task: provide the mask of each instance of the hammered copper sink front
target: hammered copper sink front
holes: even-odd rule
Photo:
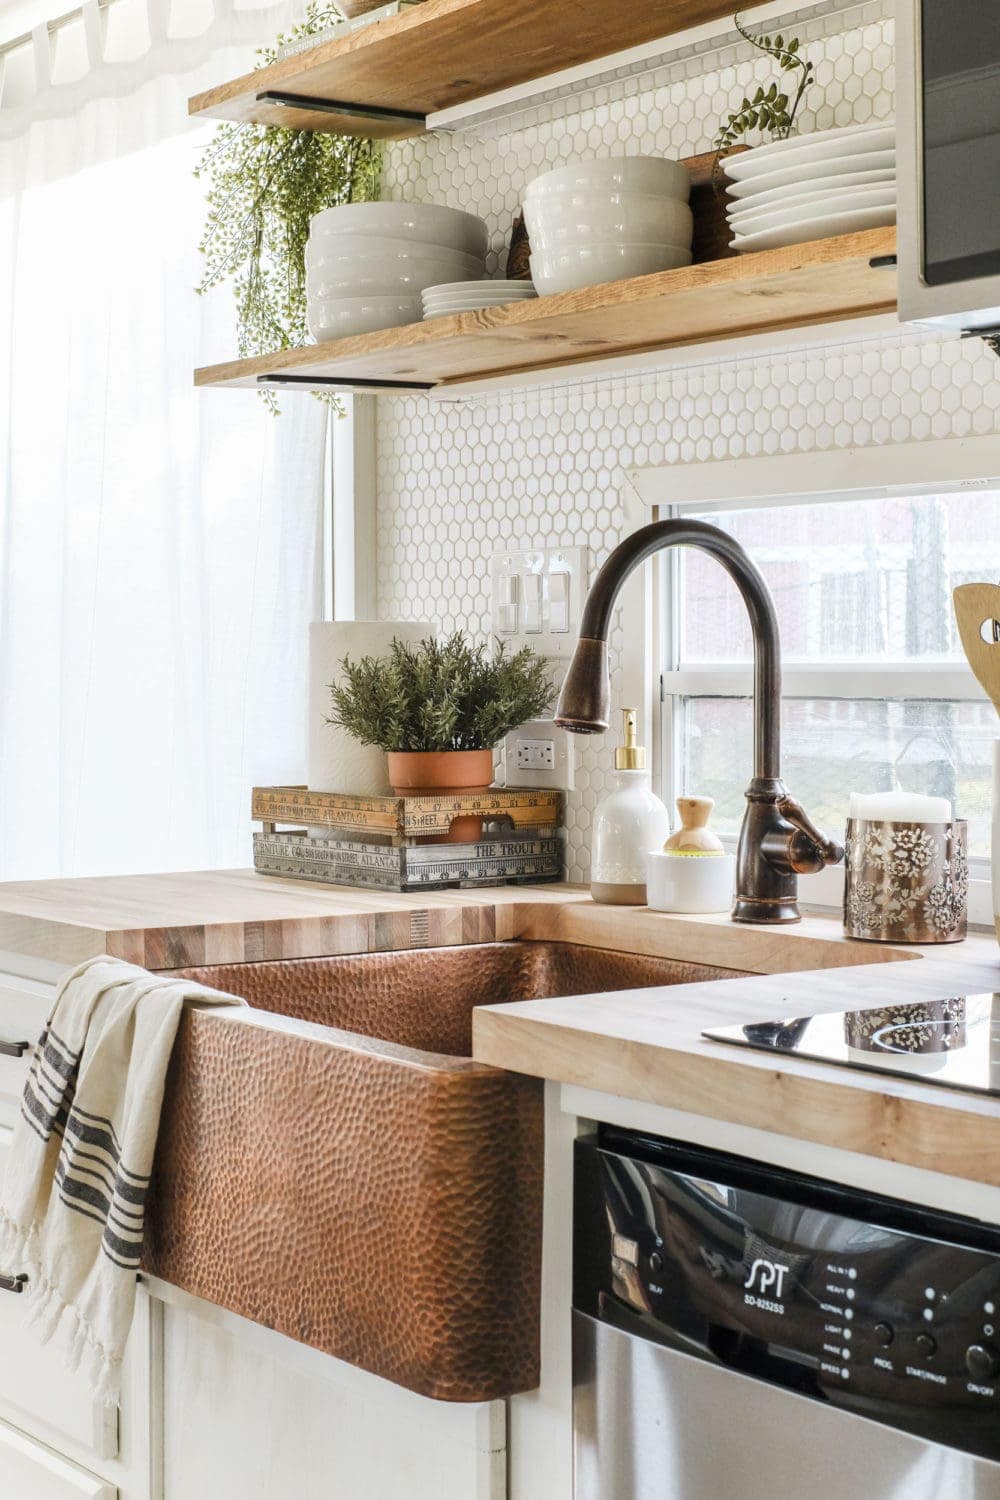
[[[538,1383],[543,1136],[541,1083],[480,1064],[470,1058],[472,1009],[482,1004],[734,977],[734,971],[569,944],[518,941],[423,950],[201,967],[176,972],[248,999],[249,1012],[191,1011],[184,1016],[168,1075],[143,1263],[150,1274],[429,1397],[459,1401],[487,1400],[530,1389]]]

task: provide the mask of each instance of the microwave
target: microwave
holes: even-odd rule
[[[994,338],[1000,335],[1000,0],[896,0],[897,130],[899,315],[902,321],[926,323]]]

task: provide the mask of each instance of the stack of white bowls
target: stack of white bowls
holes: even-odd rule
[[[658,157],[627,157],[574,163],[546,172],[528,185],[523,206],[531,247],[531,277],[540,294],[569,291],[601,283],[677,268],[691,264],[693,218],[688,202],[691,175],[682,163]]]
[[[733,233],[732,246],[740,252],[753,252],[890,225],[896,220],[895,124],[885,122],[875,125],[861,125],[798,136],[760,146],[726,160],[725,173],[730,180],[727,216]]]
[[[306,252],[307,321],[311,335],[319,342],[420,321],[423,314],[421,294],[424,288],[445,282],[478,281],[484,278],[488,233],[484,220],[466,212],[434,204],[378,202],[346,205],[325,210],[312,217]]]
[[[493,279],[476,282],[454,282],[425,288],[422,295],[423,317],[427,319],[533,299],[537,294],[532,282],[524,279],[514,280]]]

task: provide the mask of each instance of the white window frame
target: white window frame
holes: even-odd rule
[[[374,621],[376,617],[376,397],[341,395],[343,415],[331,409],[327,434],[326,488],[324,514],[324,619],[342,621]]]
[[[713,512],[822,501],[954,493],[1000,487],[1000,437],[993,435],[857,449],[628,470],[627,513],[631,527],[664,516],[711,516]],[[666,551],[648,565],[640,585],[623,601],[626,629],[644,629],[646,669],[641,683],[634,673],[628,687],[636,700],[641,692],[654,733],[654,762],[660,769],[660,791],[672,800],[680,757],[678,700],[690,696],[752,696],[752,666],[709,662],[679,668],[680,614],[677,593],[677,556]],[[989,701],[966,664],[906,662],[865,666],[815,663],[783,665],[783,696],[930,699],[979,702]],[[842,905],[843,871],[841,866],[803,880],[799,891],[804,904],[834,908]],[[970,884],[969,917],[974,924],[992,925],[993,912],[988,863],[978,861]]]

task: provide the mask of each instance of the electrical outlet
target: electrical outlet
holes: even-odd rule
[[[572,736],[549,719],[531,721],[510,732],[503,741],[505,784],[510,787],[531,787],[572,791],[574,784],[574,766]]]
[[[555,771],[555,745],[553,740],[527,737],[515,733],[515,764],[517,770],[534,770]]]

